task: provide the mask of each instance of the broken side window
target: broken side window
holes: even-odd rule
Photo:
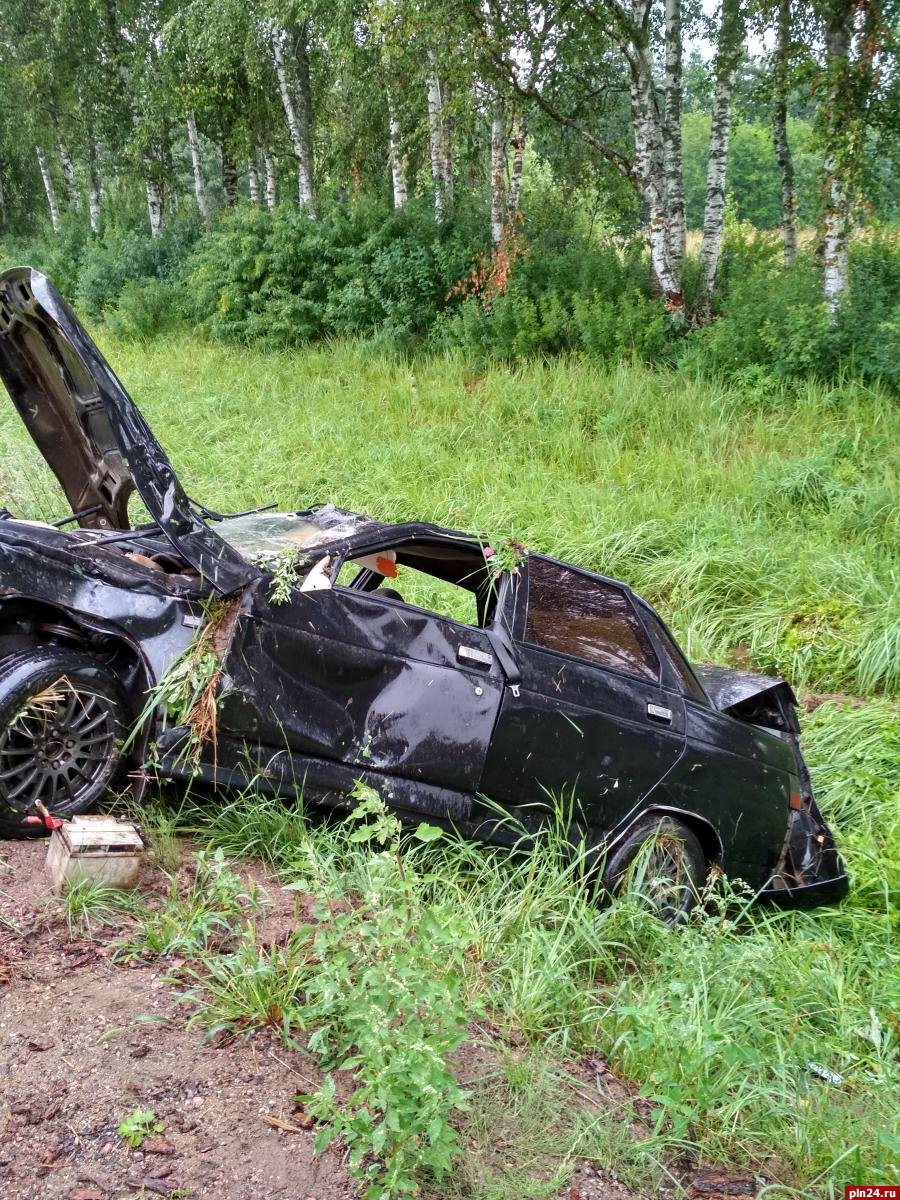
[[[465,624],[484,627],[492,615],[497,593],[481,548],[457,544],[439,544],[408,542],[345,560],[334,581],[336,586],[366,592],[383,599],[401,603]]]
[[[659,679],[659,662],[625,592],[619,588],[543,558],[530,556],[528,562],[528,603],[524,640],[530,644],[571,655],[605,667],[655,681]]]

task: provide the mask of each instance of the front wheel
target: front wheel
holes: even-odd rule
[[[603,883],[606,890],[613,895],[628,894],[638,897],[667,924],[674,925],[684,922],[696,903],[707,876],[707,864],[703,848],[693,831],[677,819],[656,814],[648,814],[636,822],[624,837],[609,853],[603,875]]]
[[[53,815],[69,817],[87,810],[103,796],[115,777],[120,761],[120,748],[126,734],[126,706],[118,680],[106,666],[92,656],[58,646],[44,645],[25,650],[0,660],[0,836],[23,836],[35,828],[24,822],[40,800]]]

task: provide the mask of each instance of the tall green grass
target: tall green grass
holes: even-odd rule
[[[146,345],[106,341],[106,353],[148,416],[191,494],[224,511],[274,501],[287,508],[328,500],[390,520],[420,517],[451,525],[516,536],[528,545],[623,578],[658,604],[695,659],[734,660],[785,673],[797,684],[823,691],[900,693],[900,584],[895,553],[900,542],[900,415],[890,395],[857,383],[761,391],[635,367],[606,367],[585,359],[476,370],[453,355],[408,361],[351,341],[304,352],[273,354],[212,347],[179,337]],[[0,490],[23,514],[40,517],[61,511],[48,497],[47,474],[27,453],[27,437],[11,407],[0,409]]]

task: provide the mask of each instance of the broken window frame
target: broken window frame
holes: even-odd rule
[[[507,627],[509,623],[502,615],[508,592],[509,571],[495,572],[491,570],[491,561],[484,553],[484,547],[476,542],[447,540],[435,537],[410,535],[403,538],[348,548],[343,554],[337,556],[331,570],[332,590],[341,592],[346,591],[370,596],[382,602],[426,614],[464,629],[490,630],[502,619]],[[446,613],[421,607],[406,600],[379,594],[383,582],[391,577],[382,575],[368,567],[361,567],[359,572],[348,585],[337,582],[344,565],[358,559],[369,558],[388,551],[399,551],[411,545],[456,549],[462,554],[469,553],[478,561],[478,571],[483,572],[484,582],[481,586],[469,588],[457,581],[440,576],[408,562],[397,562],[401,565],[471,593],[475,600],[478,618],[476,622],[463,621]],[[380,581],[367,587],[374,579]]]

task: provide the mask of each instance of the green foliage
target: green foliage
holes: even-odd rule
[[[846,372],[864,380],[881,381],[900,388],[900,374],[895,349],[900,318],[900,239],[895,231],[873,230],[852,246],[849,290],[836,320],[832,321],[821,298],[820,270],[811,247],[803,251],[789,271],[781,267],[778,244],[746,227],[732,222],[728,227],[723,253],[718,318],[685,342],[681,362],[690,368],[734,373],[759,371],[776,379],[827,378]]]
[[[440,1180],[451,1167],[458,1137],[449,1117],[463,1106],[467,1096],[454,1079],[448,1057],[464,1040],[470,1009],[463,996],[463,958],[469,941],[463,924],[435,911],[427,900],[424,880],[400,859],[400,827],[373,789],[359,787],[349,820],[355,824],[348,843],[371,847],[361,890],[353,905],[317,926],[311,946],[320,966],[307,985],[308,1016],[318,1027],[308,1043],[330,1066],[355,1073],[357,1085],[349,1100],[337,1101],[334,1078],[329,1074],[316,1094],[304,1097],[312,1114],[327,1123],[315,1142],[319,1151],[339,1136],[348,1148],[350,1172],[366,1182],[365,1200],[386,1200],[416,1196],[418,1176],[426,1170]],[[419,834],[427,843],[434,840],[425,828]]]
[[[88,877],[80,877],[68,884],[57,902],[65,918],[70,937],[87,935],[92,936],[94,929],[99,926],[116,924],[125,915],[135,910],[135,899],[129,891],[104,885]]]
[[[124,1119],[117,1128],[117,1132],[131,1149],[138,1149],[144,1141],[163,1131],[164,1126],[152,1110],[144,1110],[136,1109]]]
[[[792,1194],[836,1196],[848,1177],[900,1179],[890,1148],[896,1089],[900,903],[896,856],[900,786],[897,712],[885,701],[852,707],[828,701],[805,721],[805,742],[820,803],[848,858],[853,890],[840,909],[793,913],[751,906],[740,884],[722,885],[718,901],[679,930],[668,929],[628,897],[597,910],[578,864],[561,857],[567,809],[559,804],[530,854],[517,857],[448,836],[399,841],[396,821],[368,789],[356,792],[360,805],[344,823],[287,828],[275,855],[312,915],[282,950],[262,950],[250,936],[235,954],[199,967],[191,995],[200,1003],[195,1019],[206,1027],[242,1031],[267,1024],[293,1046],[297,1029],[314,1030],[307,1045],[327,1069],[352,1070],[355,1089],[341,1100],[329,1077],[306,1104],[325,1123],[318,1144],[341,1135],[373,1196],[407,1197],[454,1154],[454,1172],[434,1189],[448,1199],[536,1194],[550,1164],[564,1172],[579,1154],[588,1154],[644,1191],[660,1185],[666,1157],[692,1155],[773,1176]],[[636,1108],[578,1111],[573,1093],[554,1063],[599,1052],[639,1089]],[[479,1058],[479,1080],[464,1086],[448,1068],[448,1056],[479,1012],[490,1016],[498,1065]],[[812,1060],[845,1077],[834,1087],[809,1073]],[[531,1061],[505,1050],[503,1034],[533,1049]],[[492,1169],[490,1146],[507,1144],[507,1168]],[[646,1140],[617,1139],[638,1120]],[[450,1120],[465,1138],[465,1154],[448,1131]],[[209,811],[207,830],[217,829],[218,813]]]
[[[774,154],[771,125],[767,122],[737,120],[731,134],[726,181],[729,202],[736,217],[763,230],[775,230],[781,223],[781,180]],[[818,217],[821,204],[822,150],[816,146],[813,128],[808,121],[788,118],[788,136],[793,158],[797,196],[797,218],[801,226],[813,225]],[[684,186],[689,229],[702,230],[705,201],[707,169],[710,139],[710,115],[707,110],[687,113],[683,122]]]
[[[442,306],[446,292],[467,268],[473,231],[448,223],[436,229],[430,211],[414,204],[398,214],[377,204],[360,201],[330,206],[316,222],[294,208],[284,207],[273,215],[248,207],[224,218],[185,265],[187,307],[194,319],[212,334],[229,339],[258,340],[274,346],[296,345],[313,338],[342,334],[365,334],[397,339],[427,331]]]
[[[173,328],[182,318],[179,285],[182,268],[201,229],[193,215],[168,220],[159,239],[153,239],[143,225],[137,226],[127,219],[121,224],[110,222],[101,238],[92,237],[80,222],[66,220],[60,237],[47,233],[0,244],[0,261],[4,267],[14,263],[35,266],[49,276],[66,298],[92,319],[104,318],[113,330],[123,336],[146,338]]]
[[[284,947],[257,945],[255,929],[251,927],[232,953],[201,953],[192,965],[182,972],[180,978],[193,983],[180,999],[196,1004],[196,1010],[188,1022],[189,1026],[198,1025],[207,1030],[207,1039],[224,1031],[230,1034],[247,1034],[264,1027],[275,1030],[289,1048],[296,1048],[292,1033],[304,1026],[307,1020],[302,1003],[302,994],[312,972],[308,937],[304,931],[295,932]]]
[[[588,223],[576,202],[567,204],[543,181],[528,199],[532,213],[521,239],[524,252],[502,269],[503,284],[488,301],[456,287],[483,253],[484,214],[475,202],[457,206],[453,218],[436,227],[430,209],[417,201],[398,213],[374,200],[358,199],[327,204],[316,221],[289,205],[272,214],[249,204],[224,213],[205,235],[192,216],[172,218],[156,240],[124,218],[98,238],[89,238],[79,224],[67,222],[62,235],[0,245],[0,258],[31,262],[47,272],[90,318],[101,319],[117,335],[141,341],[188,324],[220,339],[284,348],[335,336],[360,336],[403,350],[419,345],[460,349],[476,358],[513,359],[578,352],[607,362],[638,361],[661,365],[680,360],[688,371],[726,372],[756,388],[785,379],[854,377],[882,381],[900,391],[900,371],[895,350],[900,324],[900,242],[895,228],[871,228],[853,242],[850,288],[835,322],[821,298],[821,269],[812,244],[806,245],[794,267],[784,271],[779,238],[741,222],[741,206],[730,206],[711,325],[694,331],[672,324],[651,288],[647,254],[642,239],[614,237]],[[683,283],[689,311],[702,303],[699,260],[691,253],[684,262]]]
[[[269,600],[274,605],[281,605],[288,602],[299,579],[297,555],[290,552],[281,555],[278,560],[270,566],[271,576],[269,587]]]
[[[582,350],[608,362],[623,359],[658,361],[667,356],[676,335],[666,318],[663,303],[648,294],[648,270],[641,243],[634,239],[621,246],[611,239],[597,239],[582,230],[571,214],[560,213],[560,227],[551,231],[544,223],[527,230],[528,254],[514,265],[507,289],[487,304],[472,296],[444,311],[433,335],[439,344],[458,347],[470,353],[508,358]]]
[[[119,946],[116,957],[125,961],[148,956],[192,955],[211,947],[227,947],[235,941],[247,920],[263,903],[254,885],[241,879],[232,871],[221,847],[213,851],[203,851],[197,854],[193,878],[183,887],[177,877],[172,877],[168,895],[158,908],[145,906],[137,911],[137,926]]]

